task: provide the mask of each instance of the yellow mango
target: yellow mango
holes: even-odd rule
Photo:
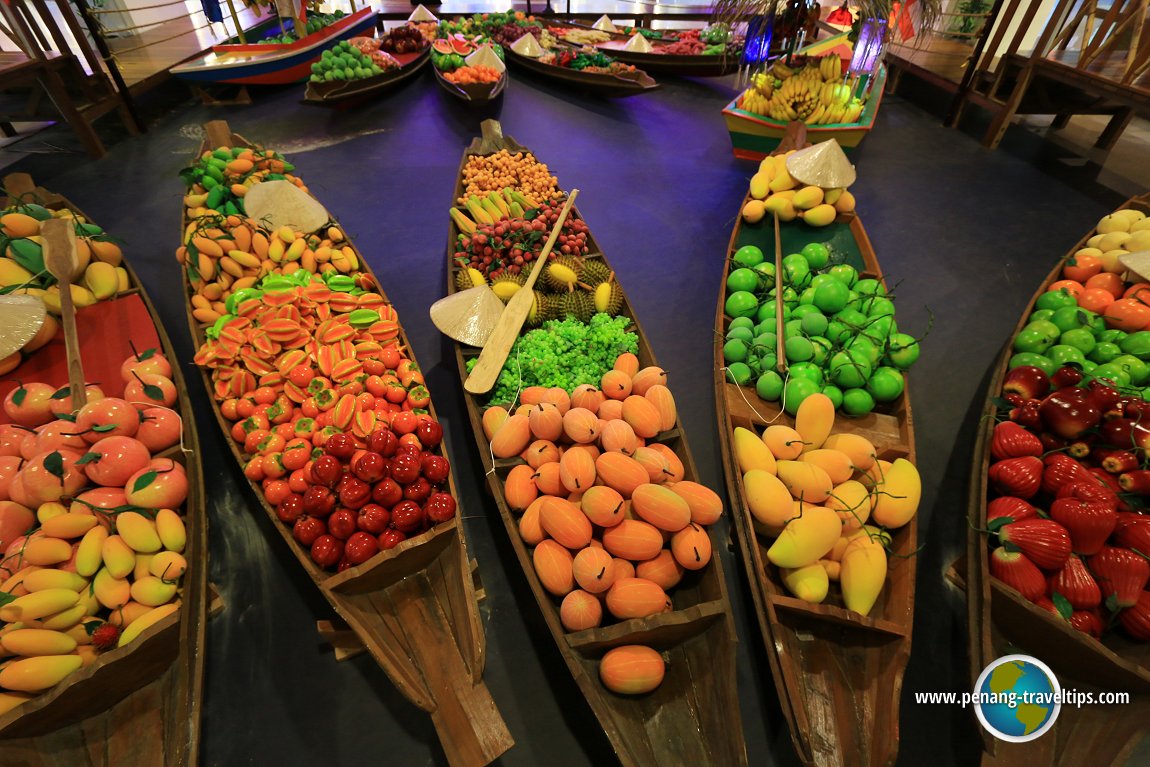
[[[170,509],[160,509],[156,515],[155,522],[158,535],[164,548],[174,552],[182,552],[186,544],[186,529],[183,521],[177,513]]]
[[[832,205],[834,205],[841,195],[846,190],[843,188],[833,188],[824,190],[824,195],[823,202]]]
[[[854,433],[830,434],[824,442],[822,448],[836,450],[846,454],[849,458],[854,468],[860,471],[866,471],[872,466],[876,458],[876,451],[872,443],[866,438]]]
[[[765,207],[762,201],[758,200],[749,200],[740,212],[744,221],[750,224],[754,224],[760,222],[764,217],[766,213]]]
[[[117,579],[123,579],[133,572],[135,565],[135,553],[128,545],[120,535],[111,535],[105,539],[102,548],[103,566],[111,577]]]
[[[844,199],[849,192],[843,192],[835,206],[823,203],[812,207],[801,214],[803,221],[812,226],[819,227],[826,226],[833,222],[838,214],[837,206],[844,204]]]
[[[744,489],[749,509],[755,520],[771,528],[779,528],[792,518],[792,499],[786,487],[773,473],[759,469],[754,469],[745,473],[743,477]]]
[[[802,436],[793,428],[783,425],[776,424],[768,427],[762,435],[762,440],[777,460],[794,460],[800,456],[805,446]]]
[[[821,560],[806,566],[793,569],[782,569],[782,577],[785,587],[796,597],[813,604],[823,603],[828,593],[829,587],[829,580],[827,571],[822,565]]]
[[[13,661],[0,670],[0,688],[21,692],[38,692],[54,686],[82,666],[82,659],[76,655],[56,655],[31,657]]]
[[[73,572],[55,569],[41,569],[26,576],[23,582],[29,592],[36,592],[51,589],[68,589],[77,593],[87,585],[87,580]]]
[[[42,529],[46,536],[69,540],[81,538],[99,523],[94,514],[69,513],[55,514],[46,519],[41,518]],[[38,512],[40,518],[45,506],[58,506],[63,509],[61,504],[44,504]]]
[[[1109,250],[1099,256],[1103,271],[1110,273],[1120,274],[1125,272],[1126,268],[1120,261],[1121,256],[1126,255],[1131,251],[1121,248]]]
[[[158,555],[154,554],[135,554],[134,558],[135,562],[132,577],[133,581],[150,575],[150,567],[152,559]]]
[[[776,165],[776,172],[769,184],[769,188],[771,192],[776,192],[794,189],[798,185],[791,176],[784,163],[780,163]]]
[[[27,594],[12,601],[0,608],[0,620],[8,622],[35,620],[73,607],[79,599],[77,592],[70,589],[47,589],[42,591]]]
[[[917,469],[910,461],[900,458],[895,460],[890,469],[885,473],[883,482],[877,491],[872,517],[877,523],[889,529],[898,528],[908,523],[915,516],[921,497],[921,479]]]
[[[94,595],[104,607],[114,610],[122,606],[131,599],[130,584],[126,579],[116,578],[105,568],[101,568],[95,577],[93,583]]]
[[[803,462],[811,463],[823,469],[827,474],[833,484],[838,485],[850,479],[855,471],[848,456],[840,451],[820,448],[816,450],[805,452],[798,459]]]
[[[116,519],[116,529],[118,534],[133,551],[141,553],[156,553],[163,547],[157,532],[156,525],[153,521],[134,511],[118,513]]]
[[[32,699],[36,696],[30,694],[14,692],[0,691],[0,715],[3,715]]]
[[[863,484],[855,480],[848,480],[835,486],[825,505],[835,511],[839,516],[845,531],[852,531],[858,529],[869,520],[873,509],[874,498]]]
[[[130,281],[128,273],[126,269],[120,266],[115,267],[117,277],[118,291],[127,291],[130,287]]]
[[[869,615],[886,581],[887,573],[887,561],[886,552],[881,543],[868,537],[859,536],[858,543],[852,544],[844,554],[841,562],[840,581],[845,607],[863,615]]]
[[[893,465],[889,462],[881,459],[877,459],[870,468],[866,470],[858,477],[859,481],[869,488],[873,488],[883,482],[886,474]]]
[[[833,209],[838,213],[849,213],[855,211],[855,198],[851,192],[844,190],[833,205]]]
[[[10,258],[4,257],[0,257],[0,286],[22,285],[26,284],[32,280],[33,276],[31,272],[25,269],[18,263]]]
[[[122,608],[113,611],[109,614],[108,621],[123,628],[129,625],[133,622],[149,612],[154,608],[139,603],[135,601],[129,601]]]
[[[101,526],[97,526],[88,531],[81,540],[76,556],[76,572],[85,577],[92,577],[99,570],[103,563],[103,557],[102,550],[104,541],[108,538],[109,534],[107,529]]]
[[[769,181],[769,180],[773,179],[777,172],[777,167],[774,156],[769,155],[764,157],[760,164],[757,175],[765,175]]]
[[[741,472],[745,473],[755,469],[766,471],[772,474],[776,473],[776,462],[773,454],[754,431],[741,427],[735,427],[733,435],[736,458]]]
[[[827,499],[833,488],[833,484],[825,471],[816,465],[799,461],[789,461],[783,460],[777,462],[777,475],[790,492],[793,497],[812,503],[820,503]]]
[[[92,261],[83,273],[83,285],[99,300],[105,300],[112,297],[117,292],[119,283],[115,267],[111,264],[100,261]]]
[[[177,601],[157,607],[130,623],[121,635],[117,646],[122,647],[134,640],[147,629],[178,611],[180,603]]]
[[[75,655],[81,658],[83,668],[90,666],[99,658],[100,653],[96,648],[90,645],[81,645],[76,648]]]
[[[153,556],[149,566],[149,574],[166,581],[176,581],[183,575],[187,568],[186,558],[176,552],[166,551]]]
[[[154,576],[149,575],[135,581],[131,585],[130,592],[133,600],[149,607],[157,607],[167,603],[175,597],[177,588],[176,583],[162,580]]]
[[[827,575],[829,581],[836,582],[840,581],[841,569],[841,562],[828,559],[820,559],[818,564],[823,568]]]
[[[20,629],[0,635],[0,642],[7,651],[15,655],[24,656],[53,655],[62,655],[70,653],[76,648],[77,644],[73,638],[62,632],[43,629]]]
[[[822,188],[817,186],[805,186],[797,191],[792,199],[792,203],[796,209],[804,210],[809,210],[823,203],[824,197],[824,193]]]
[[[32,565],[47,566],[57,564],[68,561],[71,557],[72,553],[71,545],[66,541],[58,538],[41,537],[29,541],[24,548],[23,555],[24,561]]]
[[[784,568],[800,568],[815,563],[831,551],[841,534],[841,524],[837,515],[829,509],[820,506],[807,508],[802,516],[787,523],[779,536],[768,550],[767,557],[775,565]]]
[[[77,624],[78,622],[92,611],[92,606],[89,602],[91,598],[86,597],[86,589],[79,594],[79,601],[72,607],[42,618],[39,622],[40,627],[60,631],[66,631]],[[98,609],[98,602],[96,608]]]
[[[769,194],[770,190],[769,186],[772,180],[772,177],[762,173],[756,173],[750,180],[749,189],[751,197],[757,200],[764,200]]]
[[[804,443],[803,452],[809,452],[821,448],[834,427],[835,408],[833,403],[829,397],[821,393],[815,393],[804,399],[797,410],[795,420],[795,429],[801,436]]]

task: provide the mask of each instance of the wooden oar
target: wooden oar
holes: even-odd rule
[[[61,305],[61,321],[64,330],[70,392],[73,408],[78,409],[86,405],[86,388],[80,355],[80,349],[75,320],[75,311],[71,291],[72,276],[77,266],[75,229],[71,219],[48,219],[41,224],[41,232],[44,260],[49,273],[58,281]]]
[[[466,391],[475,394],[487,393],[495,384],[506,360],[532,305],[534,298],[533,287],[554,245],[578,193],[578,189],[573,189],[566,202],[524,285],[516,291],[503,310],[498,323],[486,341],[476,364],[464,384]]]
[[[783,308],[784,310],[783,292],[781,243],[780,222],[777,212],[773,214],[774,229],[775,257],[774,261],[776,269],[775,286],[776,315],[777,353],[777,371],[781,374],[785,374],[787,370],[785,351]]]

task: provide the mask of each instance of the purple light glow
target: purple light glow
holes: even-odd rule
[[[887,25],[884,20],[871,18],[864,20],[861,24],[858,40],[854,46],[853,53],[849,68],[849,72],[854,75],[865,74],[872,74],[875,70],[882,55],[886,37]]]

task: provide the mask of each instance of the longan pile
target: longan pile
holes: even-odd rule
[[[470,157],[463,168],[463,177],[466,194],[457,201],[464,205],[468,195],[483,195],[509,187],[537,200],[553,199],[558,188],[557,178],[551,175],[547,165],[536,160],[531,152],[517,152],[513,154],[504,149],[492,155]]]

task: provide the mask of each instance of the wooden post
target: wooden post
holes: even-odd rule
[[[241,44],[246,44],[246,38],[234,4],[233,0],[227,0],[228,7],[236,29],[236,36]]]

